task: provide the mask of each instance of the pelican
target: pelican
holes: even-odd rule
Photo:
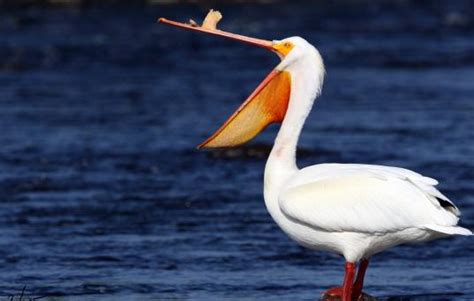
[[[325,72],[323,60],[318,50],[301,36],[270,41],[240,35],[216,29],[181,23],[161,18],[160,22],[178,27],[224,37],[266,49],[277,54],[281,61],[256,88],[247,99],[216,132],[201,144],[197,148],[216,148],[233,147],[243,144],[256,136],[271,123],[282,123],[265,166],[263,191],[266,208],[273,219],[288,236],[304,247],[338,253],[345,258],[345,273],[342,286],[329,289],[324,296],[346,301],[359,300],[362,295],[364,276],[371,256],[394,246],[406,243],[418,243],[455,235],[472,235],[471,231],[457,225],[461,213],[453,202],[434,187],[438,184],[436,180],[404,168],[376,165],[327,163],[314,165],[299,169],[296,163],[296,149],[301,130],[316,98],[321,94]]]

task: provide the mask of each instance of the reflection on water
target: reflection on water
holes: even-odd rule
[[[0,12],[0,127],[0,295],[18,294],[25,285],[30,296],[65,296],[72,300],[135,300],[168,298],[200,300],[230,299],[315,300],[325,288],[339,284],[343,271],[343,260],[336,255],[302,249],[289,240],[272,221],[266,211],[262,200],[262,175],[265,159],[277,127],[272,127],[251,145],[233,151],[201,152],[194,147],[215,130],[277,62],[277,58],[259,50],[154,24],[158,15],[179,20],[202,17],[207,6],[146,6],[93,7],[79,10],[33,8]],[[305,127],[301,141],[300,166],[326,162],[362,162],[408,167],[440,180],[442,189],[462,209],[464,226],[474,229],[473,139],[474,21],[470,1],[441,2],[420,4],[407,1],[381,4],[309,5],[219,5],[225,16],[221,28],[269,39],[301,34],[318,47],[326,61],[328,73],[323,93]],[[474,246],[468,238],[454,238],[419,246],[403,246],[376,256],[368,272],[366,291],[382,300],[474,300]]]

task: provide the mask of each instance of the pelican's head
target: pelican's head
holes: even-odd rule
[[[281,61],[256,88],[242,105],[234,112],[214,134],[198,146],[198,148],[217,148],[238,146],[252,139],[272,123],[281,123],[285,117],[288,109],[293,83],[292,75],[296,71],[303,76],[299,79],[310,85],[306,80],[316,74],[324,74],[323,63],[318,51],[302,37],[293,37],[271,41],[249,37],[219,30],[185,24],[164,19],[160,19],[161,22],[178,27],[224,37],[230,39],[266,49],[277,54]],[[309,89],[314,90],[311,102],[321,86]],[[319,72],[312,72],[320,68]]]
[[[294,64],[303,62],[305,60],[309,60],[316,64],[316,68],[324,69],[323,62],[321,57],[317,49],[303,38],[298,36],[294,36],[280,40],[276,40],[272,41],[272,51],[276,53],[280,58],[281,62],[276,68],[283,70],[287,70],[291,68]],[[311,65],[306,67],[312,67]]]

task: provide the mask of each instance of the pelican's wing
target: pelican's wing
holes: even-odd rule
[[[341,231],[375,233],[381,233],[394,232],[409,228],[423,228],[445,233],[452,234],[462,230],[469,231],[456,226],[458,219],[459,211],[452,202],[443,195],[434,187],[438,181],[420,175],[411,171],[401,168],[367,165],[343,164],[324,164],[309,167],[301,170],[282,190],[279,197],[279,204],[282,211],[286,216],[295,221],[325,231]]]

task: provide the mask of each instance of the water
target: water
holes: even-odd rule
[[[62,300],[150,300],[165,299],[214,300],[227,299],[316,300],[322,291],[342,281],[343,261],[339,256],[306,250],[289,240],[274,224],[265,209],[262,196],[262,175],[265,158],[278,127],[272,127],[247,147],[231,152],[202,152],[195,149],[240,103],[279,60],[262,50],[154,24],[159,15],[178,20],[201,19],[209,6],[129,6],[50,9],[44,8],[2,9],[0,21],[0,291],[5,301],[8,295],[39,297]],[[307,122],[301,138],[300,166],[325,162],[357,162],[403,166],[438,179],[443,190],[463,211],[463,226],[474,229],[474,133],[474,38],[474,11],[470,1],[410,3],[301,5],[295,4],[213,6],[224,12],[223,29],[273,40],[300,34],[320,48],[328,71],[323,93]],[[374,257],[366,278],[366,291],[382,300],[474,300],[474,245],[471,238],[456,237],[418,246],[401,246]]]

